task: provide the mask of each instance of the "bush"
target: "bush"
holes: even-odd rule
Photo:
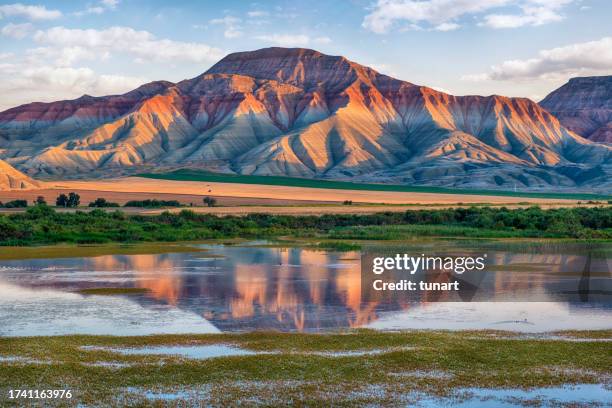
[[[216,206],[217,201],[215,198],[206,196],[203,200],[204,204],[205,204],[209,207],[213,207]]]
[[[34,206],[27,209],[26,214],[32,219],[48,218],[55,214],[55,210],[49,206],[45,204],[38,204]]]
[[[94,201],[89,203],[89,207],[103,208],[107,208],[111,207],[116,208],[114,207],[119,207],[119,203],[109,202],[104,198],[98,198]]]
[[[4,203],[5,204],[0,203],[0,207],[1,206],[5,208],[23,208],[28,207],[28,205],[27,200],[23,200],[19,199],[15,200]]]
[[[149,208],[172,207],[180,207],[181,205],[179,201],[175,200],[165,200],[149,199],[144,200],[135,200],[129,201],[124,204],[124,207],[132,207]]]
[[[343,205],[351,205],[353,204],[352,200],[345,200],[343,203]]]
[[[287,235],[339,239],[402,239],[406,234],[436,236],[503,237],[555,237],[585,239],[612,239],[612,207],[586,207],[543,210],[537,207],[518,209],[480,207],[447,209],[411,210],[404,212],[388,212],[372,214],[336,214],[299,216],[264,214],[249,214],[242,216],[220,216],[184,210],[177,214],[167,212],[157,215],[129,215],[120,211],[107,212],[97,207],[90,211],[56,212],[47,205],[35,205],[23,213],[0,216],[0,245],[27,245],[66,242],[82,243],[105,242],[154,241],[174,241],[241,237],[250,238],[269,238]]]

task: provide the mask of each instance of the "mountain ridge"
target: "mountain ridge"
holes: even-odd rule
[[[314,50],[273,48],[229,54],[202,74],[179,82],[155,81],[122,95],[102,97],[82,97],[75,100],[23,105],[0,113],[0,157],[30,175],[41,177],[78,177],[84,175],[117,175],[154,167],[159,170],[179,168],[198,168],[241,174],[274,175],[462,187],[587,188],[606,188],[612,157],[612,148],[586,140],[562,126],[553,115],[529,99],[498,96],[455,96],[387,76],[340,56],[329,56]]]
[[[590,140],[599,142],[612,143],[612,75],[606,76],[584,77],[571,78],[568,82],[545,97],[540,104],[558,117],[564,126]]]

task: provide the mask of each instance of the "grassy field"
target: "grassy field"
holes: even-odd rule
[[[364,183],[358,183],[338,181],[275,176],[257,176],[224,174],[195,170],[182,169],[167,173],[153,173],[139,174],[138,176],[147,178],[172,180],[229,183],[252,184],[300,187],[327,189],[405,192],[435,193],[465,195],[485,195],[532,198],[589,200],[612,200],[612,195],[604,195],[580,193],[540,193],[518,192],[478,189],[457,189],[438,187]]]
[[[328,335],[265,333],[198,335],[163,335],[138,337],[83,336],[0,338],[0,406],[23,406],[7,398],[8,389],[71,389],[73,397],[68,406],[77,404],[101,406],[190,406],[197,403],[207,406],[250,405],[259,404],[271,406],[345,406],[366,405],[407,406],[426,396],[462,398],[455,393],[467,387],[507,388],[549,387],[566,384],[610,383],[612,360],[610,349],[611,331],[557,333],[553,337],[525,338],[506,332],[451,332],[417,331],[384,333],[363,330]],[[126,355],[116,352],[118,348],[170,345],[213,345],[232,345],[252,351],[253,355],[231,356],[197,360],[168,355]]]

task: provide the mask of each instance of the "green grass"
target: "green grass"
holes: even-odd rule
[[[362,183],[357,183],[341,181],[311,179],[276,176],[258,176],[225,174],[196,170],[182,169],[167,173],[152,173],[138,174],[137,176],[155,179],[165,179],[170,180],[251,184],[303,187],[326,189],[355,190],[406,192],[438,193],[464,195],[486,195],[516,197],[585,200],[612,200],[612,195],[606,195],[579,193],[536,193],[478,189],[458,189],[426,186]]]
[[[546,234],[545,232],[534,230],[525,230],[521,231],[513,230],[499,230],[480,228],[457,226],[429,225],[392,225],[390,226],[355,226],[339,228],[331,231],[328,235],[328,239],[343,240],[399,240],[417,237],[459,237],[482,238],[536,238],[545,237],[554,238],[555,234]]]
[[[19,359],[0,361],[0,406],[12,406],[7,397],[8,388],[33,389],[71,389],[74,396],[69,405],[79,404],[105,407],[118,406],[190,406],[196,403],[211,406],[266,404],[272,406],[350,406],[361,405],[406,406],[406,398],[420,392],[438,396],[446,396],[464,387],[518,388],[545,387],[573,383],[598,383],[609,381],[612,364],[609,343],[589,339],[612,339],[612,331],[559,333],[560,336],[582,338],[580,342],[551,339],[526,339],[510,332],[478,331],[453,332],[433,331],[381,332],[361,330],[326,335],[259,332],[236,334],[198,335],[164,335],[139,337],[79,336],[0,338],[0,356]],[[227,344],[265,353],[247,356],[237,356],[200,360],[192,360],[171,356],[144,356],[119,354],[107,348],[173,345]],[[188,396],[164,403],[143,398],[144,391],[165,392],[186,392]],[[334,356],[331,352],[376,350],[376,354]]]

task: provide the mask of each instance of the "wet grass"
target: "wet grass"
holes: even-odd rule
[[[0,357],[18,357],[22,360],[0,361],[0,406],[12,406],[6,398],[8,388],[42,389],[47,388],[72,389],[74,396],[72,403],[101,406],[184,406],[197,400],[205,405],[267,404],[277,406],[306,405],[310,406],[399,405],[406,405],[408,397],[417,391],[444,397],[458,388],[474,386],[516,388],[543,387],[573,383],[610,383],[612,362],[609,343],[590,339],[612,339],[612,331],[564,332],[549,338],[528,339],[512,333],[488,331],[443,332],[435,331],[381,332],[360,330],[326,335],[259,332],[238,334],[145,336],[141,337],[75,336],[12,338],[0,338]],[[110,348],[198,344],[227,344],[267,353],[245,356],[223,357],[205,360],[192,360],[171,356],[153,356],[124,355],[109,350],[84,347],[91,346]],[[163,401],[146,400],[145,391],[179,393],[180,399]],[[383,353],[357,356],[316,353],[321,352],[377,350]],[[581,342],[563,341],[557,336],[583,338]]]
[[[153,254],[194,252],[205,252],[205,250],[194,245],[196,243],[182,243],[178,242],[168,243],[163,243],[144,243],[128,244],[110,243],[91,245],[62,244],[45,246],[33,246],[27,247],[21,246],[13,247],[9,246],[5,247],[0,246],[0,260],[35,259],[52,259],[74,257],[93,257],[109,255],[130,255]]]

